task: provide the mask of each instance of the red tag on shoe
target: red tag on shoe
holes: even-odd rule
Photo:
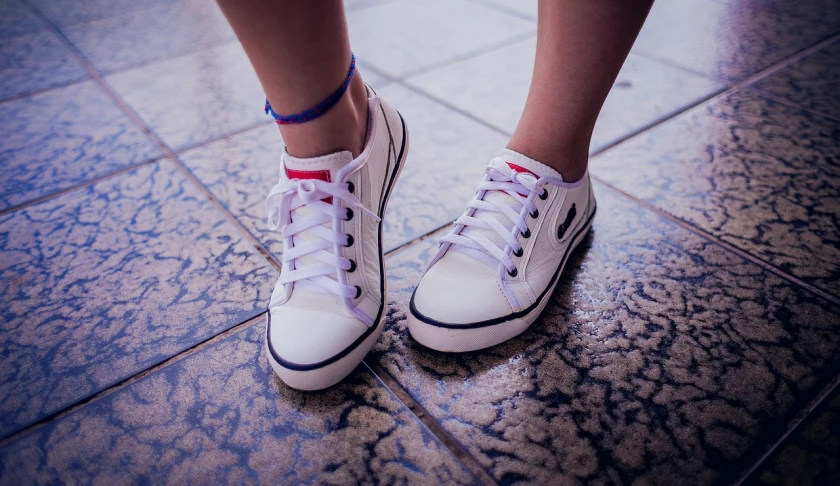
[[[518,173],[526,173],[530,174],[536,178],[538,178],[536,174],[535,174],[531,171],[525,168],[510,162],[506,162],[509,167],[513,170]],[[524,194],[520,193],[523,197],[527,197],[527,194]]]
[[[330,170],[316,170],[310,171],[285,168],[286,175],[290,180],[295,179],[304,180],[309,179],[320,180],[326,182],[331,182]],[[321,199],[329,204],[332,204],[332,197]]]

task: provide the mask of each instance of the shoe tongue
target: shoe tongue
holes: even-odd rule
[[[282,159],[283,163],[284,176],[289,179],[316,179],[329,182],[333,182],[337,180],[338,171],[353,160],[352,153],[348,151],[343,151],[323,156],[308,158],[297,158],[284,151]]]
[[[519,172],[525,172],[530,173],[536,177],[551,177],[562,181],[562,177],[559,172],[548,166],[513,150],[507,149],[503,149],[499,157],[505,161],[512,170]]]

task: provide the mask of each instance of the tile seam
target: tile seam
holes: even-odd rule
[[[491,2],[486,3],[481,0],[466,0],[470,3],[476,4],[488,9],[494,10],[498,12],[506,14],[517,18],[535,23],[537,22],[537,18],[531,17],[525,13],[519,12],[513,9],[509,9],[495,3]]]
[[[840,116],[833,115],[806,107],[796,102],[788,101],[781,97],[756,86],[750,86],[746,89],[756,92],[759,96],[780,104],[796,109],[801,110],[820,117],[835,121],[840,121]]]

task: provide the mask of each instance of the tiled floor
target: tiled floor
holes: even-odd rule
[[[666,483],[833,484],[840,478],[840,164],[840,8],[835,1],[785,2],[778,0],[658,0],[600,116],[591,151],[600,214],[543,316],[528,333],[487,351],[456,356],[428,351],[410,338],[405,327],[407,301],[442,231],[462,210],[488,159],[504,145],[516,123],[529,84],[536,29],[535,0],[355,0],[346,2],[352,37],[363,75],[401,109],[412,132],[411,154],[387,213],[385,241],[390,295],[387,326],[375,349],[345,382],[325,392],[296,393],[273,376],[263,355],[264,307],[277,272],[281,242],[264,226],[262,200],[274,183],[282,140],[261,110],[262,90],[216,5],[204,1],[0,0],[0,484],[41,483],[524,483],[547,484]]]

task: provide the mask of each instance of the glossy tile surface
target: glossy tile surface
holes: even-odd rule
[[[5,480],[21,483],[89,482],[96,483],[174,483],[347,484],[380,482],[384,484],[474,484],[475,479],[406,408],[363,367],[358,368],[344,383],[324,392],[300,393],[283,386],[271,373],[262,343],[264,328],[261,323],[225,339],[45,427],[0,450],[0,472]]]
[[[784,102],[791,103],[809,110],[840,120],[840,92],[837,88],[840,84],[840,41],[821,50],[756,83],[754,87],[767,93]]]
[[[264,123],[268,124],[273,121],[263,110],[265,95],[244,52],[238,44],[230,44],[187,56],[108,76],[106,80],[169,147],[177,151]]]
[[[801,279],[840,295],[840,180],[840,122],[764,99],[752,91],[743,91],[721,99],[715,99],[592,160],[592,173],[634,196],[644,200]]]
[[[150,8],[138,9],[99,20],[75,24],[62,28],[63,33],[69,38],[100,72],[107,73],[198,52],[211,47],[235,41],[235,37],[215,2],[199,0],[186,0],[168,3]]]
[[[168,0],[26,0],[38,9],[53,23],[61,27],[88,21],[104,19],[156,6],[165,5],[172,2]]]
[[[2,314],[0,348],[0,436],[4,436],[161,361],[263,311],[275,272],[195,187],[168,160],[145,167],[0,217],[0,294]]]
[[[538,0],[470,0],[477,3],[481,3],[496,8],[501,11],[506,12],[525,18],[536,21],[537,19],[537,12]]]
[[[37,33],[7,38],[0,38],[0,101],[8,98],[20,96],[50,88],[68,84],[88,78],[88,73],[72,54],[67,47],[63,45],[53,32],[43,30]]]
[[[740,8],[746,11],[760,11],[792,18],[827,27],[834,32],[840,32],[840,4],[834,0],[813,0],[794,2],[787,0],[715,0],[722,3]]]
[[[712,76],[732,81],[742,80],[762,69],[826,38],[836,31],[829,26],[816,24],[785,15],[775,14],[750,8],[740,2],[728,5],[708,0],[665,0],[655,2],[649,17],[632,51],[643,55]]]
[[[744,482],[748,485],[821,485],[840,484],[840,391],[836,390],[798,428],[792,435],[785,439],[776,451]]]
[[[406,82],[479,118],[508,133],[514,132],[528,93],[534,62],[536,39],[530,39],[420,75],[408,78]],[[664,116],[674,112],[721,89],[721,83],[665,64],[638,56],[631,55],[622,69],[598,119],[591,146],[595,150]]]
[[[401,76],[411,72],[420,72],[433,66],[448,62],[476,50],[514,39],[518,36],[536,31],[532,22],[474,3],[462,1],[434,0],[419,2],[408,0],[399,0],[348,13],[348,20],[354,52],[362,59],[392,76]]]
[[[158,147],[151,142],[92,80],[23,98],[0,103],[0,179],[0,211],[135,164],[159,157],[161,153]]]
[[[374,357],[501,483],[519,482],[540,484],[623,483],[707,484],[732,478],[750,463],[744,461],[764,433],[776,433],[827,375],[835,372],[840,341],[838,309],[718,247],[611,193],[602,186],[596,186],[599,208],[592,233],[569,262],[563,281],[543,314],[530,330],[505,344],[480,352],[457,355],[437,353],[421,347],[408,336],[405,321],[409,295],[435,250],[431,238],[393,255],[388,261],[391,310],[388,326],[374,349]]]

